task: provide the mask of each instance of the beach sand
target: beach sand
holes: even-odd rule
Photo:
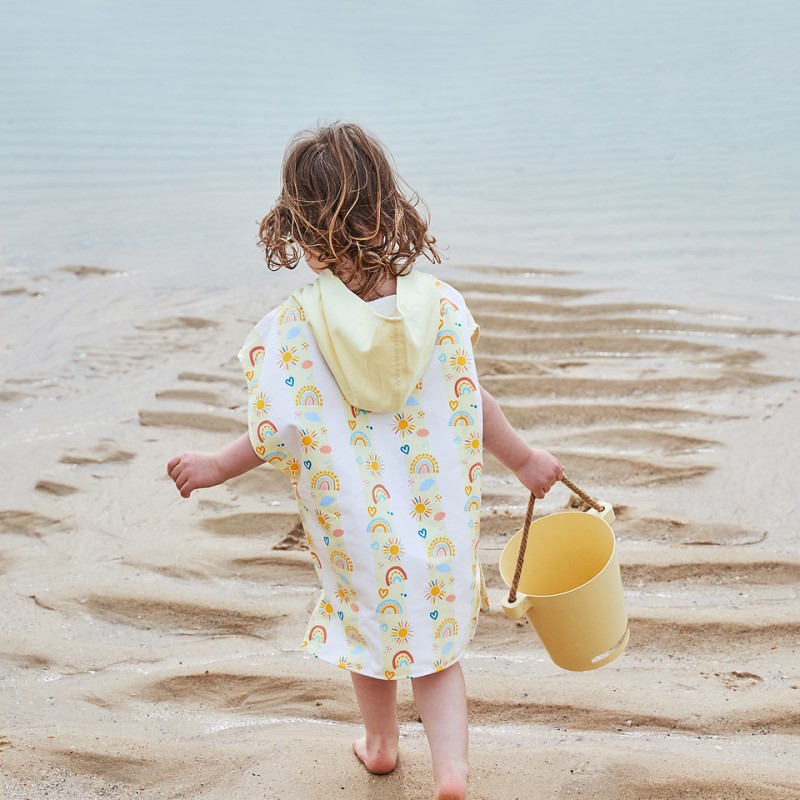
[[[0,490],[0,583],[4,608],[0,645],[0,794],[4,798],[246,798],[411,800],[433,796],[429,754],[407,682],[400,685],[401,761],[394,775],[367,775],[349,748],[360,727],[347,673],[301,654],[299,644],[318,590],[286,478],[266,467],[182,501],[164,468],[170,457],[189,449],[215,449],[245,430],[246,392],[235,354],[251,326],[309,273],[269,275],[269,291],[157,292],[142,274],[75,266],[34,277],[6,278],[0,287],[2,482]],[[576,483],[613,506],[632,637],[627,652],[611,665],[589,673],[566,673],[553,665],[527,622],[511,622],[502,615],[503,585],[496,565],[504,543],[520,526],[528,497],[507,471],[486,455],[481,553],[492,604],[463,663],[469,693],[473,800],[598,798],[678,800],[756,800],[800,797],[800,652],[798,528],[800,397],[797,333],[729,315],[690,297],[685,308],[665,307],[654,296],[623,300],[582,283],[581,276],[512,268],[448,266],[439,273],[463,292],[483,332],[476,352],[481,379],[528,441],[554,451]],[[559,485],[537,507],[537,515],[560,510],[571,498]]]

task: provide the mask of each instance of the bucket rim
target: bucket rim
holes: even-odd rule
[[[612,541],[611,551],[605,564],[593,577],[577,586],[562,592],[546,594],[530,594],[517,590],[518,598],[524,597],[535,598],[544,600],[561,597],[572,593],[589,585],[600,578],[606,571],[615,559],[617,550],[617,539],[609,523],[597,516],[590,515],[592,519],[602,523],[608,530],[611,535]],[[570,511],[555,512],[532,522],[529,531],[532,531],[536,524],[548,518],[570,514],[582,514],[586,512]],[[501,554],[500,565],[507,550],[523,532],[521,527],[513,535],[505,545]],[[501,565],[500,571],[501,577],[508,589],[511,585],[504,575]],[[519,546],[516,551],[519,552]]]

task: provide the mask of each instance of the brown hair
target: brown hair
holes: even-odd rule
[[[416,209],[421,200],[413,190],[406,196],[401,189],[405,183],[393,167],[391,157],[378,140],[357,124],[335,123],[312,131],[300,131],[288,144],[283,163],[281,192],[276,203],[260,224],[259,239],[264,248],[268,267],[272,270],[296,267],[305,249],[364,297],[389,278],[407,274],[416,258],[424,254],[433,264],[442,261],[427,221]]]

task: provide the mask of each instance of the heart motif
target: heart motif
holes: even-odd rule
[[[462,443],[462,440],[460,436],[456,436],[454,439],[454,444],[459,445]]]
[[[425,539],[427,536],[427,528],[423,528],[418,530],[418,534],[421,538]]]
[[[465,486],[465,492],[467,496],[470,496],[471,495],[472,487],[473,486]]]
[[[387,670],[386,669],[385,674],[387,680],[392,680],[395,676],[395,672],[393,671]]]
[[[254,376],[254,371],[246,371],[245,375],[248,382],[252,380]]]
[[[400,447],[402,453],[406,455],[410,452],[410,445],[406,444]]]
[[[256,447],[256,453],[261,457],[265,456],[266,448],[262,445],[260,445]]]
[[[385,623],[384,623],[380,625],[380,630],[385,633],[386,632],[388,631],[388,625]]]
[[[309,460],[305,460],[303,463],[304,467],[309,470],[311,469],[312,465],[311,461]]]
[[[348,419],[348,424],[351,430],[355,430],[356,424],[356,420],[354,419],[350,419],[349,421]]]
[[[434,621],[438,619],[438,610],[433,610],[435,611],[430,612],[429,616]]]
[[[451,409],[451,410],[455,411],[458,407],[458,400],[452,400],[448,402]]]
[[[341,621],[342,619],[343,621],[344,616],[343,612],[338,610],[337,615]]]
[[[388,595],[389,594],[389,590],[390,589],[381,587],[380,589],[379,587],[379,595],[381,599],[385,599]]]
[[[329,535],[328,537],[327,535],[323,537],[323,540],[326,546],[329,545],[330,541]]]
[[[288,377],[290,378],[285,379],[285,384],[290,387],[293,387],[295,382],[293,376]]]
[[[373,506],[369,507],[368,508],[368,512],[371,518],[375,516],[377,512],[377,508]]]
[[[438,356],[438,360],[442,363],[445,363],[446,359],[446,355],[443,353],[442,353]]]
[[[379,549],[379,545],[378,541],[373,541],[370,546],[374,551],[377,551]]]

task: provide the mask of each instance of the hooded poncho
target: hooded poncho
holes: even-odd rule
[[[397,279],[397,298],[366,304],[327,271],[256,324],[239,355],[249,386],[248,432],[257,455],[290,476],[321,588],[301,648],[350,671],[385,679],[421,676],[447,667],[458,659],[473,635],[484,596],[477,555],[482,467],[482,409],[472,347],[479,331],[460,294],[445,283],[417,270]]]

